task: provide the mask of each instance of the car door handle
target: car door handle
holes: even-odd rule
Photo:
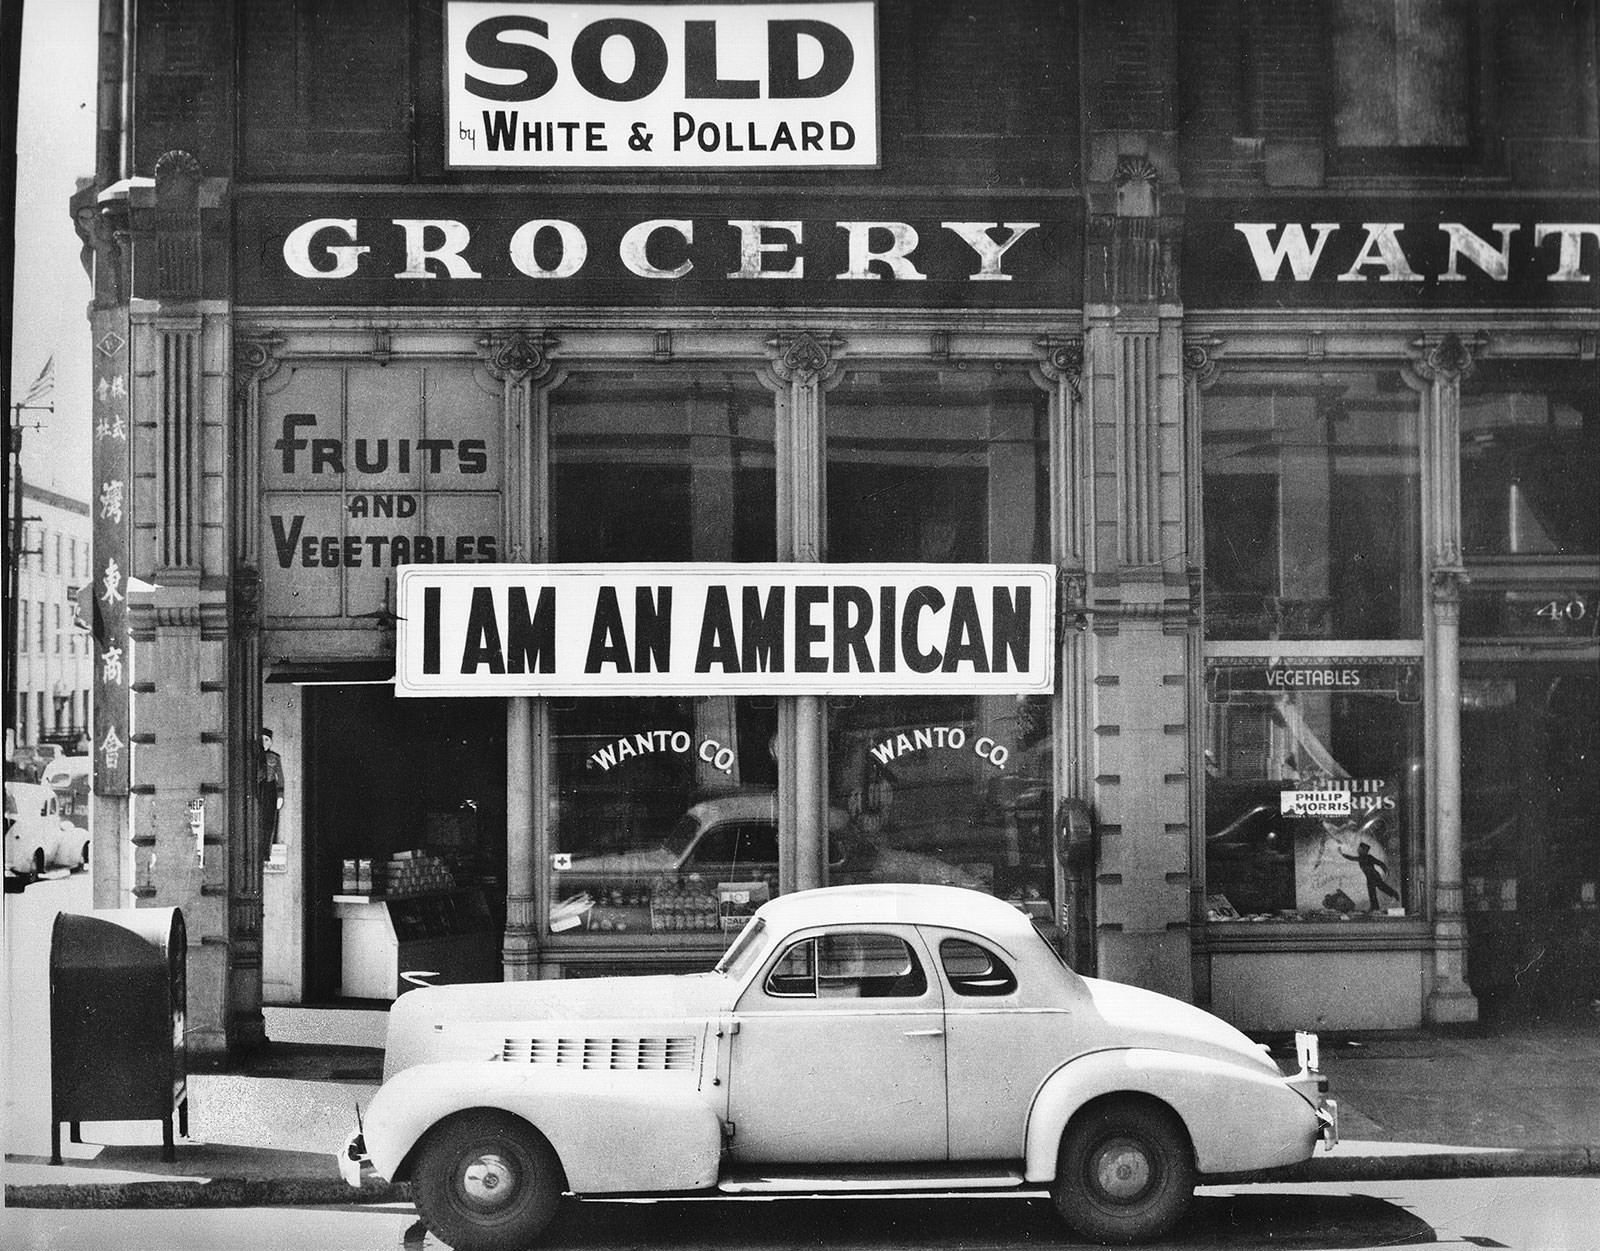
[[[908,1038],[919,1037],[936,1037],[943,1036],[945,1030],[937,1028],[905,1031],[903,1036]]]

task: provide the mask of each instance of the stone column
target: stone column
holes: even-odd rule
[[[826,558],[825,489],[826,440],[822,393],[840,374],[836,354],[845,342],[831,333],[777,334],[767,343],[770,365],[762,380],[777,393],[778,560],[816,563]],[[800,696],[780,703],[779,769],[780,892],[813,888],[824,884],[827,852],[826,803],[827,779],[827,703],[821,696]]]
[[[548,560],[549,534],[546,489],[548,461],[547,390],[562,378],[548,355],[556,340],[540,332],[519,330],[487,334],[477,342],[485,370],[502,386],[506,470],[502,508],[506,560],[512,563]],[[507,841],[506,924],[502,948],[503,976],[509,982],[538,977],[540,918],[545,914],[537,894],[539,849],[549,847],[548,815],[552,806],[540,798],[550,795],[547,706],[543,700],[516,696],[506,700]]]
[[[1466,942],[1461,859],[1459,638],[1460,594],[1465,578],[1460,548],[1459,455],[1460,381],[1473,365],[1471,353],[1456,334],[1417,340],[1410,381],[1422,394],[1422,461],[1424,556],[1429,612],[1424,632],[1427,652],[1429,837],[1433,875],[1433,958],[1423,1015],[1431,1024],[1459,1024],[1477,1020],[1478,1004],[1466,982]]]

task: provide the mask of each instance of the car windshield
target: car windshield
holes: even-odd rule
[[[700,820],[692,811],[679,817],[663,840],[663,846],[676,857],[681,855],[688,850],[696,833],[700,827]]]
[[[749,921],[715,967],[716,971],[736,980],[742,979],[758,960],[761,947],[760,940],[765,928],[764,922],[758,916]]]

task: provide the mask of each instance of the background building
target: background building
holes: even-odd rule
[[[75,206],[96,261],[96,484],[125,490],[127,522],[95,521],[104,644],[128,662],[96,692],[97,779],[123,837],[96,861],[97,897],[185,907],[196,1046],[248,1045],[261,1035],[260,1001],[391,993],[400,968],[526,977],[707,965],[740,898],[841,880],[941,875],[989,889],[1061,924],[1079,966],[1200,1001],[1247,1027],[1396,1028],[1473,1019],[1484,1004],[1553,1010],[1596,994],[1597,770],[1596,293],[1600,288],[1600,138],[1593,3],[1035,1],[671,7],[540,6],[253,3],[139,6],[106,60],[98,186]],[[615,695],[400,699],[394,693],[398,569],[441,561],[733,569],[771,562],[898,566],[938,583],[940,566],[1050,565],[1058,581],[1051,694],[976,694],[932,681],[902,691],[715,694],[689,685]],[[651,669],[643,641],[605,635],[606,665]],[[263,724],[283,765],[281,790],[261,760]]]
[[[23,480],[20,503],[20,548],[7,556],[16,562],[15,633],[7,642],[14,649],[16,685],[8,694],[7,734],[18,749],[52,744],[61,754],[80,754],[87,750],[93,659],[90,637],[76,625],[77,592],[89,578],[91,553],[88,505]]]

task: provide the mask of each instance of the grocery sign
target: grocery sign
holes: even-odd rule
[[[400,696],[848,694],[1045,694],[1053,689],[1052,635],[1055,571],[1049,565],[630,565],[464,565],[405,566],[398,585],[396,691]]]
[[[875,167],[878,161],[876,15],[873,0],[833,0],[760,4],[509,3],[453,0],[446,5],[446,155],[449,168],[614,168],[650,169]]]

